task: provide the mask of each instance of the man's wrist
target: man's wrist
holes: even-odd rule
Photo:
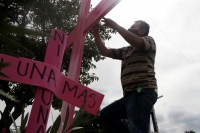
[[[99,35],[99,32],[97,31],[93,31],[93,35],[95,36]]]

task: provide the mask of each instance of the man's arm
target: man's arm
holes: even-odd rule
[[[122,27],[118,25],[115,30],[117,30],[118,33],[130,44],[138,49],[143,49],[144,46],[143,41],[140,37],[130,32]]]
[[[99,32],[99,24],[96,25],[92,28],[95,40],[95,43],[97,47],[100,52],[100,54],[107,57],[114,58],[114,57],[110,48],[109,50],[103,43],[100,37]]]
[[[122,27],[112,20],[110,19],[104,18],[103,22],[106,23],[103,25],[111,27],[113,29],[117,30],[118,33],[131,45],[137,48],[138,49],[142,49],[144,47],[143,40],[138,36],[130,32]]]

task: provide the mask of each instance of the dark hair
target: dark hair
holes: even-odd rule
[[[146,30],[145,35],[146,37],[149,33],[150,26],[149,25],[149,24],[142,20],[139,20],[134,22],[140,22],[140,29],[145,29]]]

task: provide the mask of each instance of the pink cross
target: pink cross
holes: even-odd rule
[[[72,76],[69,78],[71,78],[77,81],[79,77],[81,64],[77,65],[75,69],[73,69],[74,67],[74,62],[76,62],[78,62],[76,58],[76,55],[73,55],[73,53],[76,54],[78,53],[76,52],[80,52],[81,57],[79,58],[79,63],[81,63],[83,50],[85,37],[85,33],[90,29],[96,24],[100,21],[100,19],[106,15],[114,6],[118,4],[121,0],[102,0],[95,8],[90,14],[89,11],[89,7],[91,0],[82,0],[81,6],[79,12],[79,18],[78,23],[76,29],[72,31],[72,32],[69,36],[67,41],[67,45],[66,49],[68,49],[72,44],[75,46],[75,50],[73,46],[73,49],[72,54],[71,60],[70,58],[69,76]],[[64,102],[63,102],[62,106],[61,115],[61,122],[64,122],[65,114],[66,114],[66,110],[68,103]],[[74,110],[75,106],[73,105],[71,105],[69,119],[68,124],[70,125],[73,119]],[[75,41],[76,32],[78,31],[78,33],[82,33],[76,38],[82,38],[77,41]],[[60,125],[59,132],[60,133],[62,132],[61,127]],[[73,62],[70,61],[73,60],[75,61]]]
[[[78,83],[80,72],[82,58],[85,39],[85,33],[97,23],[99,22],[101,18],[111,10],[114,6],[118,4],[120,0],[102,0],[90,14],[89,12],[90,4],[90,0],[82,0],[80,8],[78,22],[76,27],[67,38],[64,32],[57,30],[52,30],[51,33],[52,38],[50,38],[47,49],[45,57],[44,63],[23,58],[17,58],[6,55],[0,54],[0,62],[12,62],[12,66],[4,68],[1,71],[6,74],[9,78],[4,77],[0,77],[0,79],[28,84],[38,86],[35,97],[31,112],[26,130],[26,133],[44,133],[46,129],[49,114],[52,101],[54,94],[59,98],[63,100],[61,115],[61,120],[63,123],[64,119],[67,105],[70,105],[70,117],[68,122],[70,126],[73,119],[74,109],[75,106],[80,107],[84,103],[86,103],[85,110],[93,114],[97,113],[102,102],[104,96],[101,94],[89,88]],[[73,46],[68,73],[68,77],[66,77],[60,73],[60,69],[64,52],[68,50],[68,49]],[[59,132],[61,132],[61,128],[60,126]]]

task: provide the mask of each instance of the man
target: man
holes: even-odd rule
[[[157,100],[157,86],[154,69],[154,63],[156,51],[156,46],[154,41],[152,37],[148,36],[149,30],[149,26],[146,22],[142,21],[137,21],[127,30],[122,27],[112,20],[105,18],[103,20],[105,26],[107,26],[117,31],[130,45],[130,46],[117,49],[109,49],[105,47],[101,40],[99,33],[99,24],[95,25],[92,30],[95,38],[95,42],[98,49],[102,55],[110,58],[122,60],[121,71],[121,80],[124,96],[120,99],[114,102],[101,110],[100,116],[102,120],[106,125],[111,133],[148,133],[150,118],[151,109]],[[128,119],[129,129],[122,123],[121,119]]]

